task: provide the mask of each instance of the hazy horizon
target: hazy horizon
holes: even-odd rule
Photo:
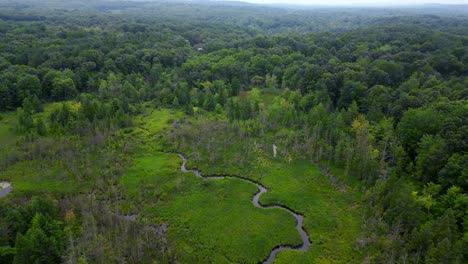
[[[331,0],[327,1],[319,0],[259,0],[239,0],[242,2],[246,2],[258,4],[284,4],[307,5],[321,5],[344,6],[361,5],[380,6],[390,6],[403,5],[408,6],[412,5],[433,4],[468,4],[468,0],[391,0],[393,1],[387,0]]]

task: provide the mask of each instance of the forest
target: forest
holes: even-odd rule
[[[426,5],[411,7],[370,8],[267,6],[225,1],[170,1],[0,0],[0,263],[396,263],[468,263],[468,77],[468,5]]]

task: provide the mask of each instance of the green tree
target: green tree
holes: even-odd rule
[[[448,149],[446,141],[442,138],[440,136],[424,135],[419,144],[417,152],[416,163],[416,167],[417,171],[416,174],[423,183],[430,182],[428,181],[438,182],[437,176],[439,172],[439,170],[443,168],[447,161],[449,157]]]
[[[468,164],[468,154],[462,154],[456,153],[451,156],[448,160],[444,167],[440,170],[438,176],[439,180],[443,185],[447,187],[453,185],[457,185],[464,189],[465,191],[468,190],[468,167],[465,165]]]
[[[425,109],[411,109],[406,112],[401,119],[398,125],[398,133],[401,139],[402,144],[407,150],[411,157],[415,157],[419,142],[422,137],[426,134],[430,135],[434,135],[438,133],[441,129],[441,124],[442,118],[438,112],[431,108]]]
[[[31,226],[24,236],[18,233],[15,244],[16,252],[14,263],[22,264],[33,263],[61,263],[61,257],[65,248],[65,237],[60,222],[53,219],[48,215],[44,215],[40,213],[36,213],[31,222]]]
[[[66,79],[59,78],[55,78],[53,82],[53,88],[51,92],[51,96],[53,100],[58,101],[66,100],[74,97],[77,96],[78,92],[72,79],[70,78],[64,78]]]
[[[372,184],[376,179],[377,170],[378,166],[377,159],[379,156],[379,151],[373,148],[373,137],[370,132],[370,126],[364,115],[359,115],[358,118],[353,121],[352,125],[352,129],[354,133],[355,138],[354,151],[354,156],[352,162],[349,166],[352,174],[356,175],[360,178],[365,181],[369,184]]]
[[[25,75],[20,77],[18,82],[17,85],[18,93],[20,100],[22,100],[27,97],[30,96],[35,96],[40,97],[41,95],[41,86],[39,78],[35,75],[27,74]]]

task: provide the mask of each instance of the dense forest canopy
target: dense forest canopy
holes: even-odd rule
[[[435,5],[401,8],[305,8],[212,1],[0,1],[0,181],[11,183],[14,191],[0,199],[0,263],[89,263],[114,262],[151,263],[155,258],[162,263],[255,263],[265,260],[271,250],[279,245],[300,245],[296,237],[274,224],[292,221],[280,213],[255,211],[247,198],[256,193],[233,179],[221,184],[205,179],[201,183],[179,172],[178,157],[167,153],[184,153],[190,158],[189,165],[213,174],[234,174],[266,186],[272,192],[260,201],[264,204],[278,204],[304,216],[304,229],[309,235],[313,247],[304,253],[279,253],[276,262],[281,263],[464,263],[468,262],[468,141],[468,6]],[[247,236],[241,223],[248,215],[257,222]],[[210,210],[204,199],[220,196],[219,202]],[[278,158],[270,156],[272,143],[278,146]],[[263,234],[271,229],[280,230],[273,236]]]

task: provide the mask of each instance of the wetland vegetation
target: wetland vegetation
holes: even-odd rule
[[[394,9],[269,7],[232,2],[194,1],[81,1],[20,1],[0,0],[0,263],[432,263],[466,263],[468,242],[468,153],[468,19],[466,6],[433,6]]]

